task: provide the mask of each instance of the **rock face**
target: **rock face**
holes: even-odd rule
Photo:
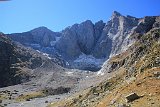
[[[15,54],[14,53],[14,47],[9,39],[7,38],[2,34],[0,34],[0,60],[1,58],[0,63],[0,78],[1,84],[0,82],[0,87],[2,87],[6,86],[20,83],[20,78],[22,78],[18,75],[15,74],[18,74],[19,68],[13,66],[12,64],[19,62],[19,59],[17,59]],[[24,73],[24,78],[27,80],[28,79],[27,74]]]
[[[11,66],[10,62],[10,58],[13,50],[13,48],[10,44],[6,43],[8,42],[6,37],[5,39],[4,37],[1,33],[0,35],[0,60],[1,58],[0,63],[0,73],[1,73],[0,77],[0,81],[5,81],[1,83],[0,86],[1,87],[7,85],[5,84],[10,84],[11,80],[10,82],[5,80],[7,79],[5,78],[9,78],[12,77],[11,72],[7,72],[10,71],[10,66]],[[15,77],[12,81],[16,81]]]
[[[87,54],[87,55],[90,54],[94,44],[94,38],[95,40],[94,35],[94,26],[91,21],[88,20],[84,22],[77,26],[76,31],[77,36],[78,40],[77,41],[80,49],[82,53]]]
[[[62,37],[57,43],[56,41],[55,47],[58,51],[61,55],[62,53],[63,58],[66,59],[70,60],[71,58],[71,60],[80,55],[81,53],[79,46],[78,46],[76,34],[72,29],[66,28],[63,32]],[[74,28],[73,26],[72,28]]]
[[[16,34],[12,34],[8,36],[12,38],[12,39],[21,43],[25,45],[33,47],[35,49],[37,49],[42,52],[49,54],[52,58],[58,56],[58,59],[65,62],[67,64],[64,64],[65,67],[82,69],[87,68],[89,68],[89,66],[94,69],[95,69],[96,64],[92,63],[90,63],[95,59],[94,61],[101,59],[102,61],[103,59],[102,63],[99,63],[98,68],[101,66],[104,61],[105,60],[106,60],[110,57],[118,54],[125,51],[126,50],[135,42],[135,38],[132,35],[136,33],[142,34],[148,32],[151,28],[155,28],[160,26],[160,18],[158,17],[150,16],[152,17],[137,18],[130,16],[124,16],[119,13],[115,11],[114,11],[111,17],[111,20],[106,23],[102,21],[97,22],[94,24],[89,20],[86,21],[79,24],[75,24],[72,26],[68,27],[62,31],[60,32],[53,32],[50,30],[44,27],[37,28],[28,32]],[[91,62],[90,62],[84,63],[84,58],[88,59],[92,59]],[[81,61],[82,61],[77,64],[76,60]],[[81,56],[85,56],[86,57],[81,57]],[[94,58],[89,58],[92,57]]]
[[[61,39],[57,42],[55,48],[61,52],[64,53],[65,51],[65,55],[70,59],[78,57],[81,53],[83,53],[87,55],[91,53],[93,47],[95,42],[94,33],[94,26],[91,21],[88,20],[80,24],[76,24],[69,28],[67,28],[64,30],[62,35],[63,35]]]
[[[109,35],[108,36],[112,41],[112,45],[111,56],[119,53],[124,49],[122,48],[126,48],[124,47],[122,47],[126,44],[124,43],[127,42],[126,45],[128,45],[129,43],[128,44],[129,40],[128,40],[130,33],[132,33],[134,29],[134,28],[138,23],[138,19],[134,17],[128,16],[127,17],[123,16],[119,13],[115,11],[114,11],[112,15],[111,19],[106,25],[103,31],[103,36]]]

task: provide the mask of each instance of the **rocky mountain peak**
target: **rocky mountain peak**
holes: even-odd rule
[[[91,20],[87,20],[83,22],[80,24],[85,24],[92,25],[93,24]]]
[[[30,31],[33,35],[41,36],[43,35],[41,34],[48,33],[53,33],[53,31],[52,31],[46,27],[42,26],[37,28],[36,28]],[[39,35],[37,35],[37,34],[38,34]]]
[[[96,21],[95,26],[104,26],[105,24],[106,23],[102,21],[104,20],[101,20],[97,22]]]
[[[39,26],[41,27],[38,27],[32,30],[39,30],[37,29],[46,30],[50,30],[48,28],[44,26]]]
[[[112,15],[112,19],[116,17],[118,17],[122,16],[119,12],[115,11],[113,11]]]

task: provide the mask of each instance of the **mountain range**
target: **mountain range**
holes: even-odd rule
[[[52,58],[56,57],[63,62],[65,62],[62,66],[69,68],[75,68],[83,70],[87,70],[96,71],[100,69],[105,60],[109,59],[111,56],[116,55],[124,51],[135,42],[134,38],[131,36],[135,33],[140,33],[142,34],[148,32],[151,28],[160,26],[159,25],[159,17],[151,17],[137,18],[130,16],[124,16],[119,13],[115,11],[112,14],[111,19],[107,22],[99,21],[94,24],[89,20],[83,22],[79,24],[75,24],[71,26],[66,28],[60,32],[54,32],[45,27],[40,27],[27,32],[21,33],[9,34],[9,37],[15,41],[19,42],[24,45],[27,46],[31,47],[35,49],[48,54]]]

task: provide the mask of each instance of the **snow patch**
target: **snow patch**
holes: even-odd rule
[[[42,47],[38,44],[29,44],[31,47],[35,48],[39,48]]]
[[[71,75],[74,73],[72,72],[66,72],[66,74]]]
[[[74,59],[74,63],[86,63],[96,65],[98,66],[103,64],[104,60],[105,59],[98,59],[91,55],[81,54],[75,61]]]
[[[69,62],[66,61],[66,65],[69,66]]]
[[[49,54],[45,53],[42,54],[48,58],[48,59],[52,59],[53,58],[49,57]]]
[[[61,37],[56,37],[56,40],[54,41],[50,41],[50,45],[53,46],[55,45],[57,41],[59,41]]]
[[[42,53],[38,50],[35,50],[39,53]]]
[[[103,73],[101,70],[97,72],[97,75],[104,75],[104,71]]]
[[[54,41],[50,41],[50,45],[53,46],[54,46],[56,42]]]

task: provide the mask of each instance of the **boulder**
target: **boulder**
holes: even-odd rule
[[[48,101],[45,101],[45,103],[48,103]]]
[[[126,98],[127,102],[131,102],[139,98],[140,98],[136,93],[132,93],[126,96]]]
[[[160,78],[160,72],[154,72],[154,77],[159,78]]]

